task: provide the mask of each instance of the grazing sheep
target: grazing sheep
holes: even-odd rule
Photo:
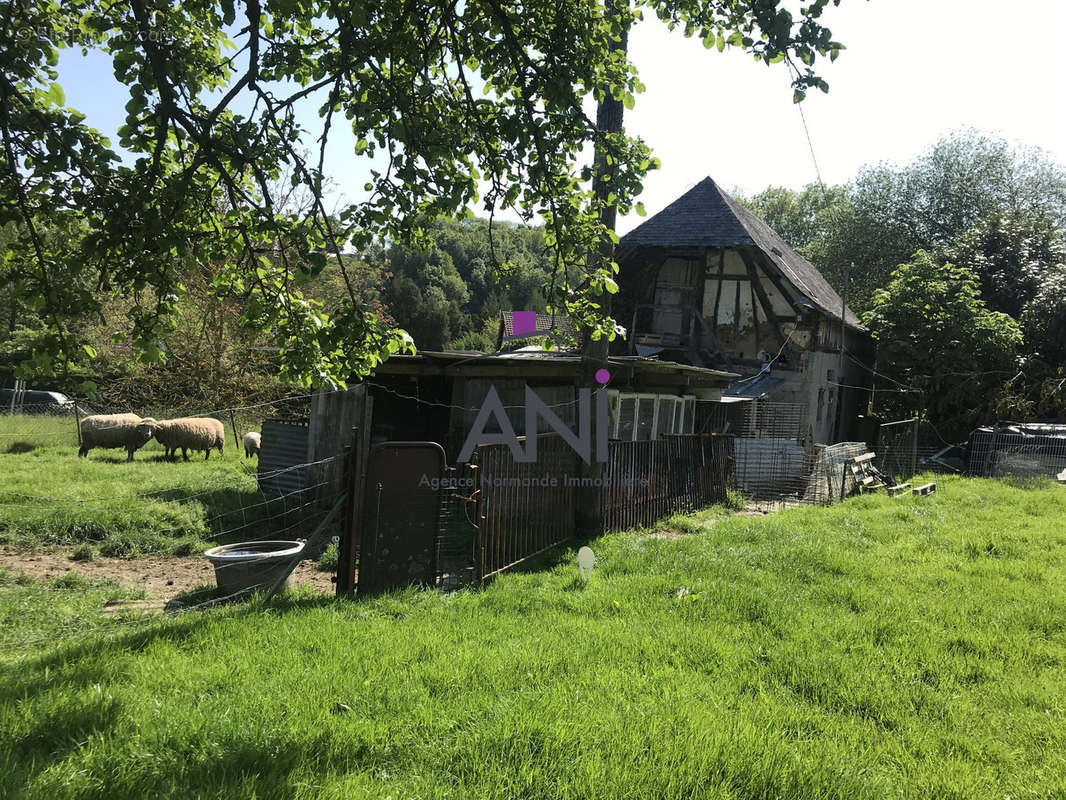
[[[94,415],[82,419],[80,423],[80,438],[79,457],[85,457],[92,448],[125,448],[128,455],[127,461],[132,461],[135,452],[152,438],[158,424],[153,418],[143,418],[131,413],[124,414]]]
[[[245,453],[245,457],[249,458],[253,455],[258,456],[261,448],[261,434],[258,432],[247,432],[243,438],[243,442]]]
[[[176,457],[177,450],[181,449],[184,460],[188,461],[188,450],[205,451],[205,460],[208,460],[212,448],[217,448],[219,452],[223,452],[225,433],[223,423],[217,419],[206,417],[190,417],[167,420],[156,423],[155,437],[165,448],[165,457],[169,459],[172,455]]]

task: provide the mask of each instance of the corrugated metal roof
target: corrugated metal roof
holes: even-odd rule
[[[758,398],[781,385],[785,379],[773,377],[769,372],[764,372],[752,379],[746,379],[733,383],[724,390],[723,394],[734,397],[749,398]]]

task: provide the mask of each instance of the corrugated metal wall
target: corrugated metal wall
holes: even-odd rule
[[[262,442],[258,462],[258,474],[260,489],[264,491],[287,493],[302,491],[306,485],[306,467],[308,451],[309,423],[308,418],[276,418],[264,420],[262,427]]]

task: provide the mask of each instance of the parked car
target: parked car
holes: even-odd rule
[[[14,411],[18,413],[62,414],[74,412],[74,401],[62,393],[48,390],[25,390],[17,392],[13,389],[0,389],[0,412],[12,410],[12,405],[14,401]]]

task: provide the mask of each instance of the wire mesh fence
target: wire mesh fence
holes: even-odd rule
[[[42,644],[55,646],[89,637],[124,635],[157,623],[157,611],[180,613],[202,611],[257,595],[265,597],[287,586],[287,575],[301,561],[316,563],[330,541],[341,533],[342,522],[338,511],[348,495],[330,484],[304,486],[293,492],[262,491],[250,465],[233,462],[234,469],[214,474],[208,482],[166,480],[151,488],[129,485],[116,490],[116,483],[89,483],[61,496],[0,488],[0,544],[15,592],[25,547],[39,552],[38,545],[46,544],[45,552],[68,561],[73,572],[100,579],[152,572],[181,579],[154,602],[141,601],[126,610],[122,604],[101,611],[108,624],[93,617],[43,641],[14,640],[4,653],[5,659],[16,659]],[[230,545],[225,555],[210,566],[200,557],[206,549]],[[35,591],[67,591],[68,584],[62,580],[41,583]],[[204,569],[175,568],[181,556],[193,556]],[[316,586],[328,585],[329,561],[320,565],[322,577],[313,579]],[[124,471],[126,465],[98,464],[95,472]],[[83,571],[75,560],[88,557],[95,569]],[[26,539],[24,523],[46,539]],[[300,580],[311,581],[315,567],[304,567]],[[155,464],[140,464],[139,471],[159,470]],[[194,462],[189,469],[202,469],[203,462]],[[144,555],[167,556],[142,561]]]
[[[833,502],[831,474],[837,474],[834,460],[836,451],[815,442],[806,426],[807,408],[804,404],[772,402],[760,399],[748,402],[722,405],[711,412],[710,426],[734,434],[734,489],[755,505],[763,509],[787,505],[820,505]]]
[[[295,418],[308,417],[312,394],[269,399],[262,402],[231,408],[205,409],[191,404],[167,407],[154,407],[114,404],[104,405],[80,399],[63,402],[0,402],[0,454],[47,447],[78,447],[81,424],[88,418],[119,415],[135,415],[139,418],[158,421],[186,418],[212,417],[222,422],[225,428],[225,447],[241,448],[241,441],[245,433],[259,430],[263,420],[274,417]],[[150,454],[156,449],[150,440],[143,445]]]
[[[976,429],[970,436],[966,457],[966,470],[970,475],[987,477],[1054,478],[1066,472],[1066,424],[1004,423]]]
[[[598,492],[604,530],[611,531],[654,524],[659,519],[680,512],[697,510],[726,500],[727,491],[732,485],[733,436],[689,435],[672,435],[658,440],[630,442],[610,442],[608,460]]]
[[[872,444],[877,457],[875,461],[876,468],[899,484],[918,472],[918,444],[919,422],[916,418],[880,424],[877,441]]]
[[[475,452],[480,492],[480,519],[477,533],[476,572],[479,580],[485,580],[572,538],[575,532],[575,514],[580,490],[575,483],[578,472],[576,454],[559,435],[537,435],[537,461],[518,462],[506,445],[480,445]]]

